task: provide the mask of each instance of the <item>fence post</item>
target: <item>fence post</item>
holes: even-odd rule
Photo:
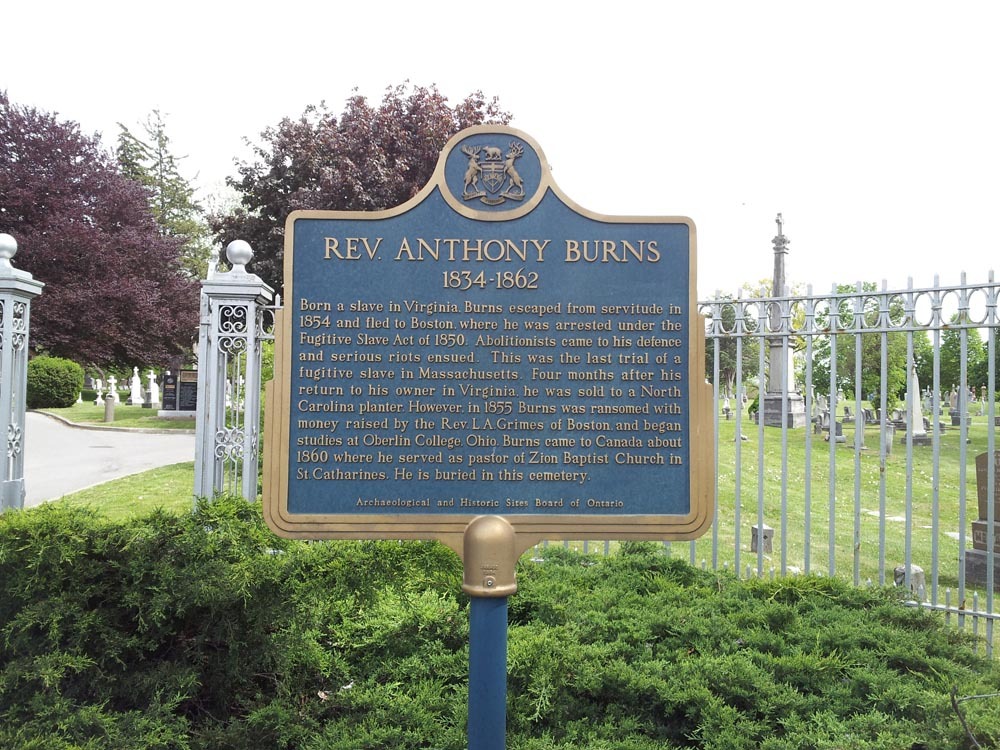
[[[198,352],[198,396],[196,422],[195,498],[210,498],[221,492],[238,493],[246,500],[256,500],[259,461],[262,323],[266,307],[273,298],[273,290],[256,275],[247,272],[245,266],[254,257],[250,245],[241,239],[227,245],[226,255],[233,268],[227,272],[217,272],[213,263],[202,286]]]
[[[30,309],[30,301],[40,294],[44,284],[33,279],[30,273],[14,268],[10,262],[17,250],[17,242],[10,234],[0,234],[0,435],[6,435],[6,460],[0,473],[0,511],[23,508],[25,495],[23,454]]]

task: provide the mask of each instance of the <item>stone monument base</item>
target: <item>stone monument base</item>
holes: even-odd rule
[[[966,583],[976,585],[983,586],[987,583],[988,553],[984,550],[973,549],[965,551],[965,573]],[[1000,590],[1000,555],[995,555],[993,567],[994,571],[994,591]]]
[[[765,394],[762,405],[761,412],[765,426],[782,427],[783,396],[779,394],[775,395]],[[788,394],[787,407],[787,427],[792,428],[805,427],[808,421],[805,410],[805,403],[802,394],[792,392]]]
[[[979,519],[972,522],[972,537],[974,549],[984,551],[988,549],[988,533],[989,525],[987,521]],[[1000,553],[1000,522],[994,522],[994,550]]]

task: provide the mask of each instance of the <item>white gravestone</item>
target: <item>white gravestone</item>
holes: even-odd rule
[[[140,405],[143,401],[141,382],[138,370],[138,367],[134,367],[132,377],[130,381],[130,392],[129,403],[133,405]]]
[[[160,404],[160,393],[159,386],[156,381],[156,376],[152,368],[147,375],[148,381],[148,388],[147,390],[148,402],[152,408],[159,408]]]

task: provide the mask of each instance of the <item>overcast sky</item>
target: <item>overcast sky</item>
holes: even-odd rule
[[[323,99],[338,114],[354,88],[374,101],[398,83],[435,84],[454,104],[476,89],[499,99],[517,127],[539,142],[563,191],[585,208],[611,215],[689,216],[698,228],[698,294],[730,291],[772,275],[775,216],[781,212],[789,241],[787,280],[825,293],[833,283],[888,280],[890,288],[958,281],[963,270],[976,283],[1000,266],[1000,246],[995,219],[1000,212],[1000,8],[996,2],[732,2],[490,3],[424,2],[311,3],[294,0],[266,4],[179,0],[167,5],[114,1],[56,3],[9,3],[5,11],[0,85],[16,104],[30,105],[80,123],[84,133],[101,132],[110,149],[121,121],[137,133],[151,110],[160,109],[187,176],[206,193],[219,190],[247,138]]]

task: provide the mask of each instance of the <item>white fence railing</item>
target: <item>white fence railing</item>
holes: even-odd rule
[[[808,573],[847,577],[857,585],[894,583],[908,587],[915,603],[944,612],[960,626],[970,626],[992,643],[995,608],[997,525],[997,483],[995,453],[998,414],[996,400],[998,286],[990,275],[989,282],[897,290],[860,284],[822,294],[708,300],[699,306],[706,318],[708,374],[715,387],[718,518],[707,538],[690,544],[690,560],[757,576]],[[781,394],[781,418],[768,427],[751,400],[768,380],[772,347],[792,355],[794,375],[765,389]],[[797,393],[801,395],[806,426],[790,426]]]
[[[999,412],[996,401],[998,305],[1000,288],[991,275],[986,283],[966,283],[894,290],[869,284],[835,288],[828,293],[743,298],[718,296],[699,304],[706,321],[706,374],[714,385],[717,512],[711,529],[701,540],[665,546],[702,568],[727,569],[743,577],[809,574],[844,577],[857,585],[901,585],[911,592],[913,605],[943,612],[948,621],[982,636],[990,653],[997,613],[994,589],[1000,586],[998,476],[996,455]],[[790,362],[792,371],[768,387],[771,362]],[[583,551],[608,553],[613,545],[606,542],[580,542]],[[770,424],[758,395],[773,392]],[[792,413],[802,409],[801,426]]]
[[[860,284],[820,294],[724,298],[720,295],[699,305],[706,322],[706,375],[714,385],[716,450],[716,516],[710,532],[696,541],[672,546],[671,555],[684,548],[692,564],[749,576],[812,574],[845,577],[856,585],[902,585],[912,592],[913,604],[944,612],[949,621],[982,635],[990,650],[997,613],[994,590],[1000,583],[995,549],[1000,546],[997,462],[998,407],[996,401],[1000,283],[988,282],[948,285],[890,290],[886,285]],[[214,443],[207,431],[200,449],[217,472],[227,453],[217,450],[223,430],[216,424]],[[243,474],[249,488],[258,460],[254,439]],[[258,408],[246,409],[246,428],[256,437]],[[608,542],[582,542],[587,551],[611,550]],[[270,316],[274,309],[262,296],[255,303]],[[245,326],[259,333],[253,344],[267,336],[260,325]]]

